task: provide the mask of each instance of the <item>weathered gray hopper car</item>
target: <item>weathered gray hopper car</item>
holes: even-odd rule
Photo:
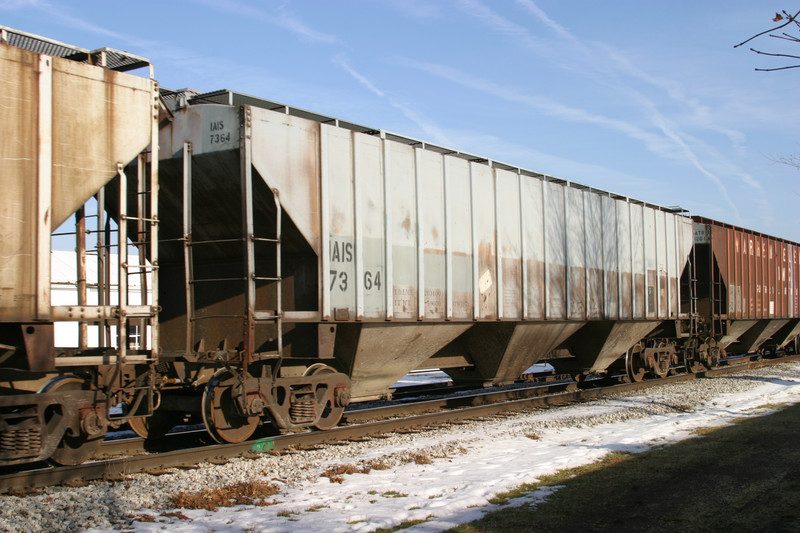
[[[131,161],[143,171],[139,183],[149,192],[157,188],[157,168],[145,177],[146,152],[157,134],[158,85],[151,77],[138,77],[121,71],[150,65],[145,59],[110,49],[89,51],[0,26],[0,177],[3,189],[0,199],[0,446],[0,465],[51,458],[67,465],[85,460],[100,443],[110,422],[109,408],[117,403],[130,407],[122,418],[152,412],[155,385],[146,379],[157,351],[156,305],[153,301],[130,306],[126,286],[129,269],[120,268],[117,302],[109,300],[110,278],[101,276],[101,302],[87,304],[85,269],[78,268],[79,305],[51,305],[51,233],[75,214],[80,229],[78,262],[86,266],[85,204],[97,194],[112,203],[120,226],[137,225],[137,210],[126,212],[127,201],[120,210],[119,194],[136,193],[136,176],[126,188],[125,166]],[[102,332],[118,331],[116,336],[105,334],[90,350],[85,327],[81,329],[81,347],[60,350],[54,346],[54,322],[103,323]],[[128,350],[128,325],[136,322],[150,333],[152,344],[148,349]],[[146,223],[140,235],[143,240],[154,244],[154,225]],[[111,230],[98,255],[108,258]],[[126,245],[113,250],[125,265]],[[102,207],[97,212],[101,229],[107,215]],[[103,196],[105,187],[113,182],[113,194]]]
[[[709,335],[718,340],[719,349],[734,353],[751,353],[759,351],[772,351],[787,347],[796,352],[796,340],[800,330],[800,265],[798,261],[798,244],[701,217],[694,217],[697,266],[697,310]]]
[[[573,358],[587,372],[602,372],[662,323],[689,317],[687,308],[681,315],[681,278],[692,247],[692,220],[671,210],[433,145],[228,91],[198,95],[187,91],[167,94],[174,107],[170,122],[161,130],[162,176],[162,234],[177,244],[161,246],[162,304],[180,311],[161,315],[165,352],[204,351],[210,361],[240,347],[252,350],[255,360],[282,355],[282,375],[301,374],[317,360],[350,375],[353,399],[381,398],[395,381],[420,365],[444,368],[458,378],[491,383],[508,382],[568,340]],[[179,206],[185,194],[192,214],[182,221]],[[243,295],[243,280],[251,286]]]

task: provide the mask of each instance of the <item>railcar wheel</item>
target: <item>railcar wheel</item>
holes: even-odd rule
[[[328,391],[321,387],[317,392],[316,402],[322,407],[322,413],[319,420],[313,427],[320,430],[327,430],[337,426],[344,412],[344,407],[335,407],[328,398]],[[336,373],[335,369],[323,363],[317,363],[312,365],[304,372],[304,376],[311,376],[325,374]]]
[[[687,373],[694,374],[703,371],[706,367],[701,363],[703,362],[698,361],[697,354],[694,350],[686,349],[684,352],[684,363]]]
[[[177,412],[165,411],[156,411],[148,417],[139,417],[131,418],[128,423],[132,430],[139,436],[145,439],[150,440],[158,439],[162,438],[183,419],[183,414]]]
[[[48,461],[60,465],[76,465],[83,462],[93,455],[104,439],[107,427],[105,417],[92,410],[82,413],[76,410],[72,426],[80,428],[77,432],[68,429]],[[80,377],[72,375],[62,375],[51,380],[38,392],[63,392],[89,390],[91,385]],[[57,407],[45,416],[51,420],[56,416],[63,416]]]
[[[219,443],[236,443],[244,441],[251,437],[258,425],[260,418],[256,416],[245,416],[239,413],[235,404],[236,400],[232,391],[239,381],[239,376],[230,369],[221,369],[207,382],[202,399],[202,417],[207,430],[213,439]]]
[[[659,378],[664,378],[668,376],[670,369],[672,356],[670,352],[659,350],[656,354],[652,370],[652,376]],[[658,348],[665,348],[665,343],[660,343]]]
[[[631,382],[639,382],[643,380],[646,374],[646,370],[645,363],[642,357],[643,348],[641,344],[637,344],[627,351],[625,357],[625,367],[628,377]]]

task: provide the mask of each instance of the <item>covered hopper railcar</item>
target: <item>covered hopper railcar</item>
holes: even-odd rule
[[[64,464],[76,464],[90,456],[102,440],[108,427],[151,413],[157,401],[156,378],[153,366],[158,349],[157,302],[129,289],[131,276],[155,284],[152,266],[157,263],[157,227],[156,223],[158,86],[153,79],[124,73],[150,64],[144,59],[111,49],[85,50],[0,26],[0,160],[3,191],[0,200],[0,466],[49,459]],[[73,217],[77,231],[72,240],[77,249],[76,299],[69,305],[54,305],[51,298],[51,237],[60,225]],[[79,332],[79,344],[72,348],[55,348],[55,326],[70,322]],[[87,287],[87,255],[103,264],[90,292]],[[150,264],[136,264],[127,256],[129,249],[149,258]],[[119,235],[129,232],[136,237],[130,246],[120,243]],[[112,270],[110,256],[119,258]]]
[[[387,397],[392,384],[416,367],[443,368],[458,380],[490,384],[510,383],[532,364],[568,347],[569,357],[562,361],[578,374],[603,372],[655,330],[659,334],[627,357],[635,371],[664,375],[678,355],[676,339],[689,334],[688,286],[680,282],[692,249],[692,220],[675,211],[470,155],[229,91],[200,94],[184,91],[165,94],[171,112],[161,131],[161,230],[164,243],[160,248],[162,361],[171,361],[176,385],[161,392],[176,398],[164,404],[185,411],[186,386],[218,388],[215,373],[232,389],[237,380],[246,383],[241,394],[258,397],[280,427],[319,426],[318,412],[328,413],[324,426],[335,423],[346,401]],[[252,432],[258,412],[221,414],[206,402],[201,409],[207,425],[246,425],[236,437]]]
[[[0,465],[50,458],[58,462],[79,462],[92,452],[109,426],[126,422],[141,435],[157,439],[188,415],[201,419],[218,442],[245,441],[265,418],[281,429],[336,426],[349,402],[389,397],[393,383],[415,368],[441,368],[458,381],[482,385],[510,383],[536,362],[545,361],[577,378],[622,370],[633,380],[664,376],[678,364],[691,370],[715,364],[726,351],[794,349],[799,331],[797,245],[655,205],[446,148],[226,90],[209,93],[160,90],[152,79],[116,72],[145,61],[113,50],[87,51],[7,29],[0,49],[5,75],[1,91],[4,134],[26,132],[22,143],[2,145],[3,180],[11,194],[5,195],[0,286],[1,344]],[[50,294],[50,235],[68,218],[74,218],[78,261],[75,305],[53,305]],[[54,323],[73,320],[79,330],[77,348],[55,348]],[[87,290],[87,256],[98,263],[97,278]]]
[[[700,351],[690,357],[712,364],[728,351],[732,353],[755,353],[770,354],[781,348],[796,354],[800,329],[800,266],[798,262],[798,244],[702,217],[694,217],[695,237],[695,285],[693,289],[696,320],[694,325],[697,338],[710,341],[699,345]]]

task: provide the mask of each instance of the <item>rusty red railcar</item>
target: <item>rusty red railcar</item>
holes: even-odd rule
[[[789,241],[702,217],[693,217],[695,230],[696,292],[698,315],[722,348],[730,352],[745,353],[757,351],[767,351],[783,347],[794,340],[800,331],[800,268],[798,264],[798,244]]]

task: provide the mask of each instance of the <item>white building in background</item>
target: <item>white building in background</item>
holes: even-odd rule
[[[77,254],[73,251],[52,250],[51,255],[51,305],[78,305],[77,266]],[[79,324],[75,322],[56,322],[54,328],[55,346],[64,348],[79,347]],[[87,305],[98,305],[98,271],[97,256],[88,254],[86,259],[87,279]],[[130,270],[137,273],[128,275],[129,297],[129,304],[138,305],[142,303],[142,278],[137,269]],[[118,255],[109,255],[111,281],[109,305],[116,305],[118,301]],[[98,347],[99,325],[88,325],[88,335],[89,347]],[[148,272],[146,283],[146,302],[152,301],[151,280]],[[131,325],[128,329],[133,341],[142,334],[137,325]],[[139,263],[139,256],[128,254],[128,264],[135,265]],[[116,327],[111,325],[111,338],[116,346]],[[148,339],[150,332],[144,332]]]

